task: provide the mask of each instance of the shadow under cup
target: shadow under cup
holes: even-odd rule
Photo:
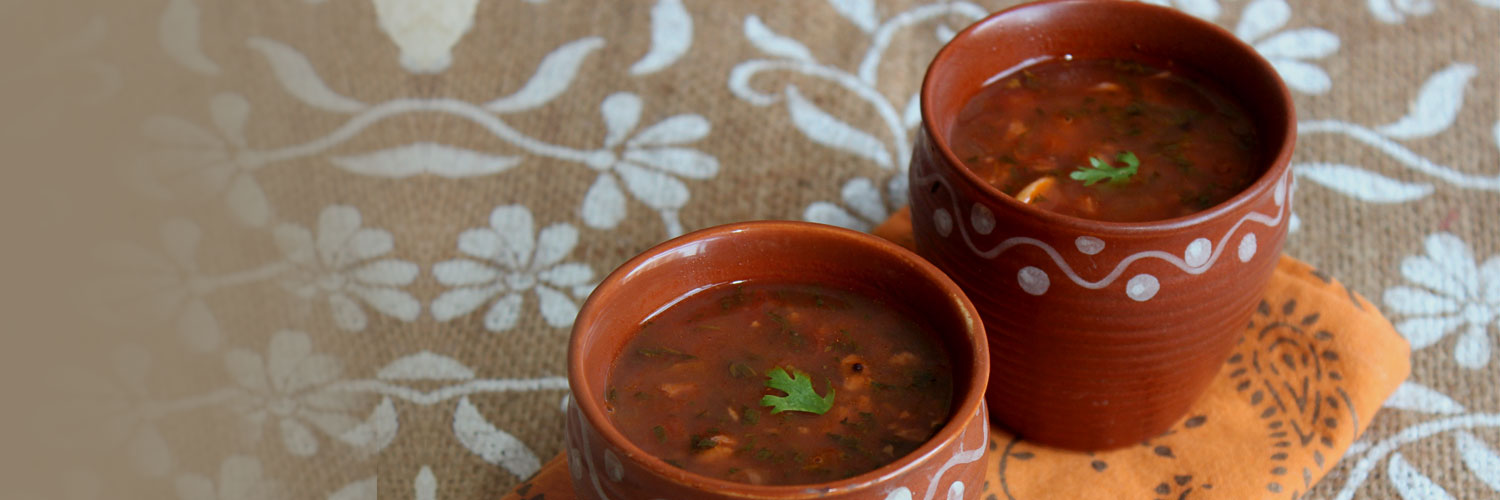
[[[1278,259],[1290,214],[1290,157],[1295,137],[1295,117],[1289,93],[1271,66],[1251,48],[1223,29],[1175,10],[1134,2],[1103,0],[1066,0],[1022,5],[993,15],[963,31],[941,50],[929,68],[921,92],[923,116],[909,172],[913,230],[919,253],[945,271],[970,296],[985,323],[991,353],[991,375],[986,397],[993,418],[1027,440],[1070,449],[1095,450],[1125,446],[1159,434],[1181,418],[1207,386],[1240,336]],[[1066,55],[1076,58],[1143,58],[1173,61],[1215,80],[1250,113],[1260,141],[1256,159],[1265,170],[1249,188],[1215,207],[1181,218],[1137,223],[1110,223],[1065,216],[1021,204],[971,173],[955,156],[947,142],[960,110],[993,76],[1023,65]]]

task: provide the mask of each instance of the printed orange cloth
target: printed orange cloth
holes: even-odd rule
[[[1070,499],[1299,498],[1327,473],[1364,430],[1382,403],[1409,374],[1409,346],[1372,304],[1328,276],[1294,258],[1283,256],[1241,341],[1203,397],[1173,428],[1136,446],[1100,453],[1070,452],[1032,444],[996,427],[991,428],[988,477],[979,499]],[[573,499],[566,462],[560,455],[504,498],[520,500]],[[904,209],[874,230],[875,234],[911,248],[909,213]]]

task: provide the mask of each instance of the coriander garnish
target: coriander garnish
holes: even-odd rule
[[[1117,155],[1116,159],[1125,165],[1117,168],[1101,158],[1089,157],[1091,168],[1081,168],[1072,172],[1070,178],[1084,182],[1087,187],[1101,181],[1107,181],[1113,184],[1124,183],[1138,172],[1139,160],[1132,152],[1126,151]]]

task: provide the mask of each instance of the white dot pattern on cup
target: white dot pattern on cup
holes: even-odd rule
[[[1021,288],[1026,292],[1032,295],[1042,295],[1050,288],[1050,278],[1045,271],[1037,267],[1032,266],[1028,266],[1018,271],[1017,281]]]
[[[965,488],[963,481],[956,481],[950,485],[947,494],[947,500],[962,500]]]
[[[1074,242],[1077,249],[1082,253],[1086,255],[1095,255],[1102,251],[1105,247],[1105,242],[1097,237],[1089,236],[1079,236]]]
[[[1156,277],[1149,274],[1140,274],[1131,278],[1126,285],[1126,294],[1132,299],[1141,302],[1149,300],[1156,295],[1159,290],[1160,284]]]
[[[994,230],[996,222],[993,212],[987,207],[976,202],[971,209],[971,223],[977,233],[984,235],[988,235]]]
[[[1204,266],[1209,260],[1212,254],[1212,244],[1207,238],[1197,238],[1189,244],[1184,253],[1184,260],[1187,265],[1195,268]]]
[[[606,472],[610,480],[615,482],[619,482],[623,480],[624,473],[622,465],[616,455],[610,450],[605,450],[604,455],[604,460]]]
[[[946,209],[940,208],[933,213],[933,220],[934,226],[939,235],[943,237],[947,237],[951,234],[953,227],[953,220],[951,215]]]
[[[1255,233],[1246,233],[1239,244],[1237,255],[1240,262],[1248,262],[1255,254],[1257,250],[1257,239]]]

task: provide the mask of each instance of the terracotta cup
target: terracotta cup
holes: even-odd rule
[[[626,262],[601,282],[583,306],[575,322],[569,347],[568,373],[571,395],[566,418],[567,454],[575,492],[583,499],[805,499],[976,498],[982,490],[989,430],[983,397],[989,370],[983,328],[972,305],[956,285],[933,266],[910,251],[867,234],[819,224],[763,221],[708,228],[665,242]],[[652,312],[699,288],[741,280],[810,283],[841,288],[906,305],[937,332],[954,366],[954,399],[950,417],[933,438],[913,452],[871,472],[835,482],[786,486],[759,486],[706,477],[678,469],[642,451],[617,430],[604,410],[606,380],[613,360]]]
[[[1110,0],[1063,0],[1025,4],[994,14],[959,33],[932,61],[921,90],[923,118],[909,172],[914,237],[919,251],[959,283],[979,309],[989,335],[992,374],[986,399],[997,421],[1028,440],[1070,449],[1093,450],[1126,446],[1164,431],[1183,415],[1211,380],[1236,342],[1279,256],[1290,215],[1290,158],[1295,137],[1295,117],[1290,95],[1272,67],[1248,45],[1219,27],[1177,11],[1142,3]],[[1019,203],[974,175],[957,158],[947,142],[960,110],[993,76],[1040,60],[1070,55],[1076,58],[1145,58],[1174,61],[1216,80],[1250,112],[1261,142],[1254,154],[1265,170],[1249,188],[1215,207],[1181,218],[1139,223],[1109,223],[1064,216]]]

